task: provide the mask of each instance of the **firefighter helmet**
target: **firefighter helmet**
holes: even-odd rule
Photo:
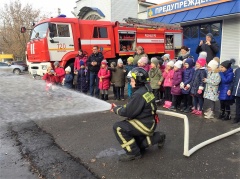
[[[149,82],[149,78],[148,74],[146,70],[140,67],[136,67],[132,69],[131,72],[130,77],[134,79],[136,83],[136,86],[143,85],[147,82]]]

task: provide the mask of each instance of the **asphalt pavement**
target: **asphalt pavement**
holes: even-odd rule
[[[159,149],[155,146],[149,147],[141,159],[129,162],[118,162],[118,156],[124,152],[121,148],[114,135],[112,127],[115,122],[124,118],[116,115],[108,110],[110,105],[100,100],[79,94],[75,92],[63,93],[67,90],[61,90],[49,97],[44,92],[44,84],[32,79],[27,74],[19,77],[11,76],[0,76],[1,85],[0,90],[6,92],[0,94],[1,104],[1,124],[4,128],[4,130],[9,129],[12,139],[15,139],[16,145],[13,145],[16,154],[21,155],[20,162],[27,161],[27,166],[22,171],[29,169],[29,176],[35,177],[39,175],[44,178],[101,178],[116,179],[135,178],[144,179],[167,178],[232,178],[236,179],[240,177],[240,132],[226,138],[211,144],[197,151],[189,157],[183,156],[184,127],[183,120],[178,118],[160,115],[161,120],[156,130],[166,133],[166,142],[164,147]],[[209,120],[189,114],[187,114],[190,126],[190,137],[189,144],[191,148],[200,143],[221,134],[240,127],[239,124],[231,124],[231,121]],[[0,149],[3,154],[6,146],[5,142],[10,139],[7,135],[2,135],[1,140],[2,145]],[[11,178],[11,172],[6,170],[7,166],[1,166],[1,173],[4,172],[4,178]],[[114,102],[118,104],[123,104],[128,101],[118,101],[108,100],[109,103]],[[10,158],[1,158],[1,163],[8,163]],[[12,169],[12,176],[17,176],[17,170]],[[31,174],[35,170],[35,175]],[[19,169],[18,165],[14,168]],[[159,109],[163,110],[160,106]]]

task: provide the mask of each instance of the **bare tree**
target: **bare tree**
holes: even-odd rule
[[[23,59],[25,59],[26,44],[30,37],[30,31],[27,31],[27,33],[23,33],[23,35],[20,31],[21,27],[24,26],[28,29],[30,30],[32,27],[32,23],[37,21],[42,18],[40,17],[41,13],[40,9],[33,9],[32,5],[27,4],[24,6],[21,4],[19,0],[17,0],[4,5],[4,9],[0,9],[0,52],[8,53],[10,54],[14,54],[16,58],[17,57]],[[46,15],[42,15],[43,18]]]

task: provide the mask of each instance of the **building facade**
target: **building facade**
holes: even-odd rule
[[[120,0],[122,1],[116,0],[100,0],[102,1],[96,0],[80,0],[76,1],[76,6],[74,9],[74,13],[78,18],[83,19],[101,20],[112,21],[116,21],[123,22],[123,19],[128,17],[146,19],[147,17],[147,7],[154,5],[156,5],[154,3],[150,3],[145,1],[146,0]]]
[[[191,54],[195,59],[199,56],[195,52],[200,40],[205,40],[206,33],[212,33],[214,38],[219,45],[220,49],[219,53],[217,55],[221,61],[224,61],[232,58],[236,60],[235,65],[240,65],[240,1],[238,0],[176,0],[174,1],[168,1],[164,3],[149,7],[148,10],[148,19],[158,22],[173,24],[179,24],[183,27],[184,41],[184,45],[188,46],[191,50]]]

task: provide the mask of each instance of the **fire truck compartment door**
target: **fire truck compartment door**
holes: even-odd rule
[[[48,35],[48,46],[50,57],[50,61],[61,61],[64,55],[69,52],[74,50],[74,44],[72,30],[71,25],[66,23],[56,23],[52,25],[54,26],[53,30],[54,28],[53,34],[54,32],[54,36],[51,40],[50,35]]]

